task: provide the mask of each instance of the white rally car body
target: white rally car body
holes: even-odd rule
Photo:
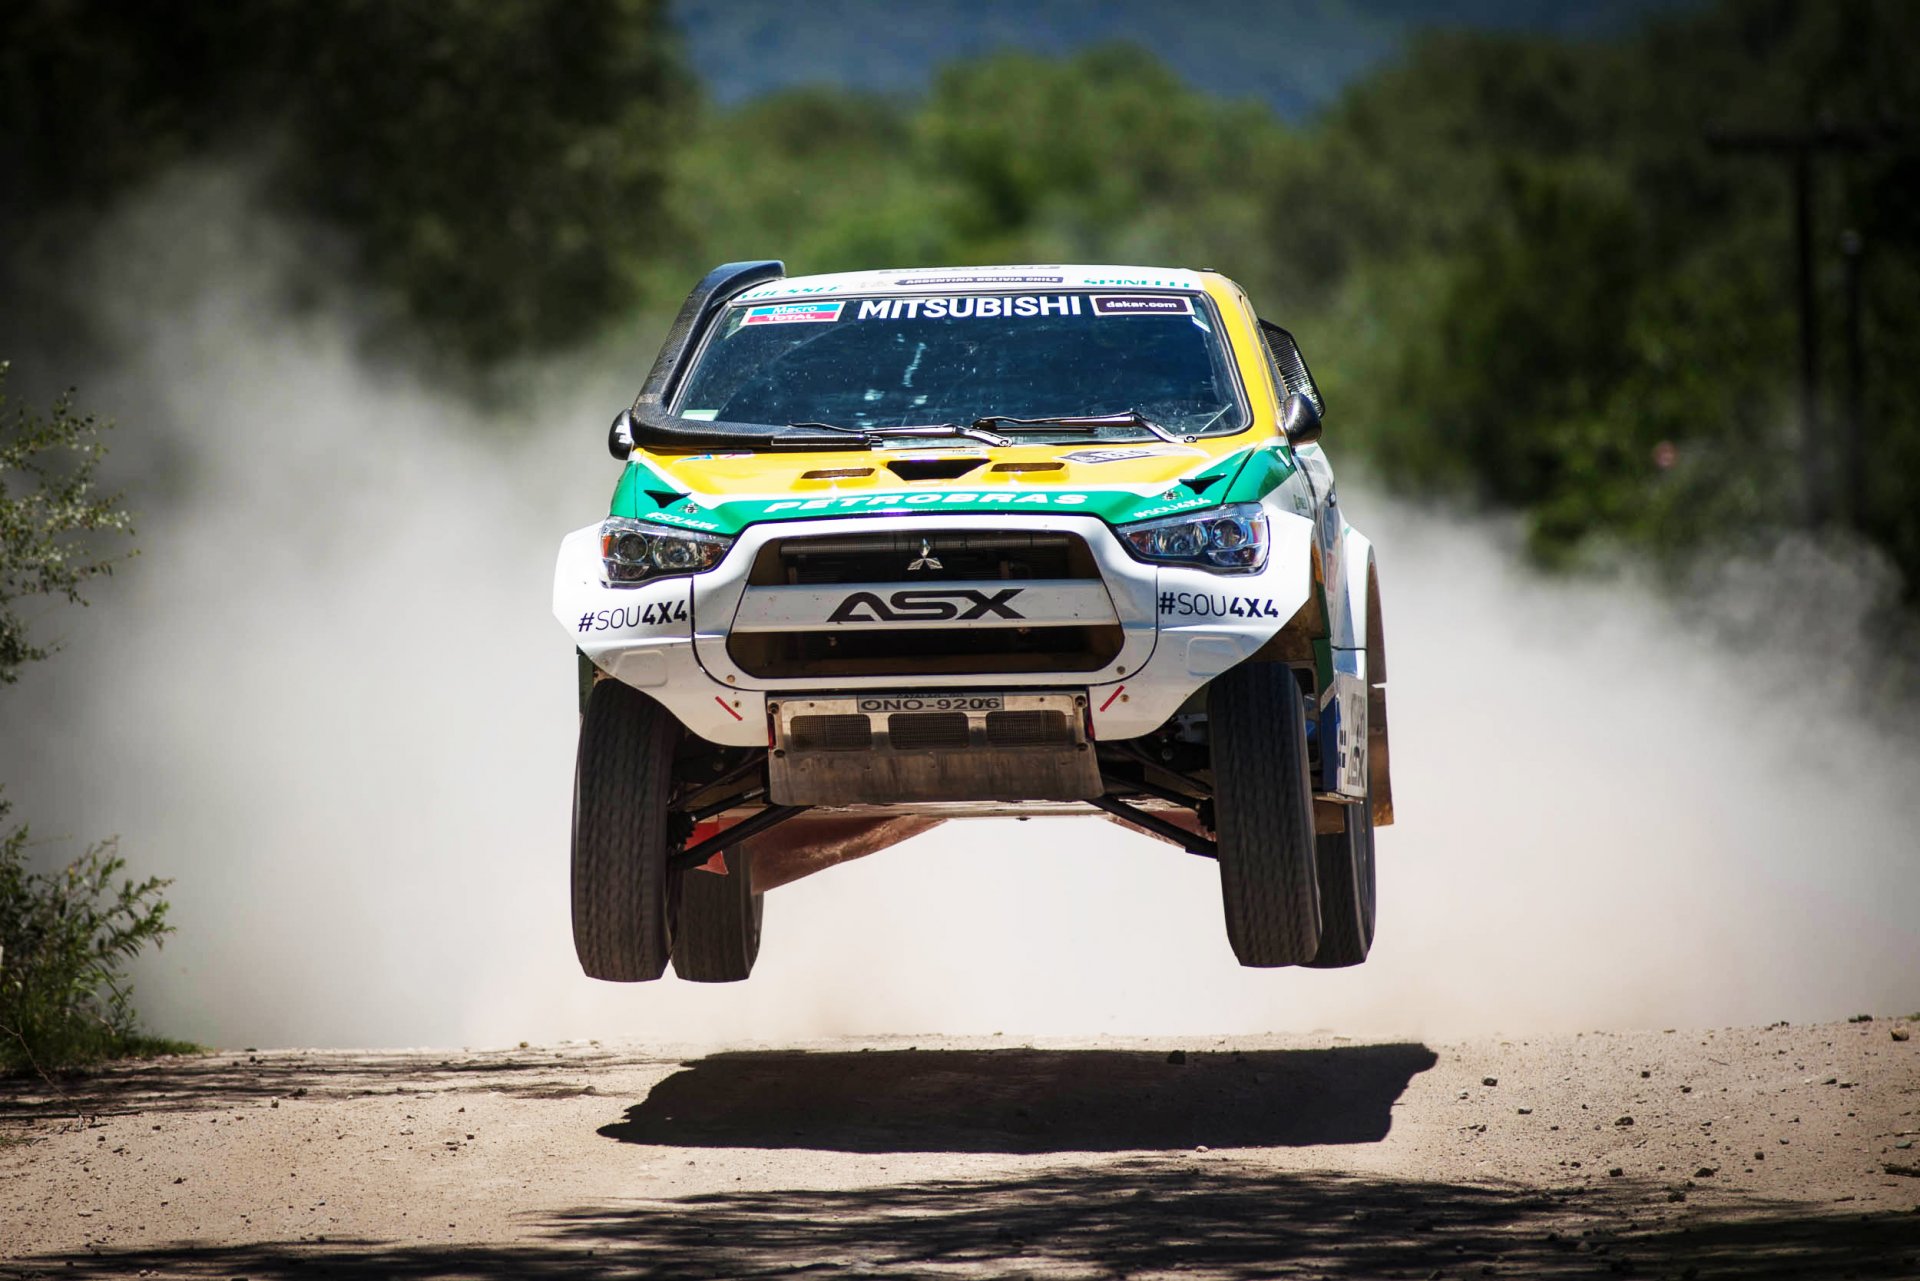
[[[1376,824],[1393,819],[1385,749],[1384,641],[1372,544],[1347,523],[1319,440],[1320,397],[1289,334],[1259,321],[1241,289],[1217,273],[1099,266],[975,268],[785,278],[774,263],[718,268],[690,298],[639,401],[616,422],[611,447],[626,463],[608,516],[567,535],[559,553],[552,608],[583,658],[583,690],[613,680],[655,702],[714,765],[750,784],[732,793],[677,774],[669,857],[724,871],[728,829],[751,831],[759,891],[885,845],[945,817],[1097,811],[1204,854],[1216,835],[1205,749],[1209,686],[1246,663],[1282,666],[1301,688],[1316,830],[1338,832],[1356,805]],[[959,400],[977,384],[1026,388],[1055,369],[1094,403],[1054,419],[1010,418],[997,403],[968,403],[922,428],[873,419],[860,406],[886,397]],[[839,376],[850,394],[802,393]],[[1131,401],[1164,392],[1160,410]]]

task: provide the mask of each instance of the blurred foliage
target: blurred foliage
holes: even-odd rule
[[[634,266],[668,241],[662,214],[662,159],[688,92],[658,0],[246,0],[230,4],[152,4],[131,0],[11,0],[0,8],[0,227],[0,291],[18,285],[97,213],[175,161],[215,154],[265,161],[265,189],[284,209],[340,229],[361,278],[391,300],[390,312],[419,324],[442,348],[478,360],[578,341],[638,295]]]
[[[1016,261],[1111,261],[1220,267],[1301,337],[1331,403],[1330,440],[1395,485],[1520,511],[1540,560],[1572,565],[1622,547],[1668,553],[1804,518],[1789,187],[1780,162],[1711,152],[1707,131],[1885,125],[1900,140],[1815,166],[1824,425],[1813,441],[1831,500],[1916,583],[1920,576],[1920,78],[1920,7],[1902,0],[1722,0],[1674,10],[1607,39],[1456,30],[1423,35],[1304,124],[1287,123],[1267,101],[1229,98],[1139,46],[1081,46],[1069,7],[1049,10],[1035,38],[1070,57],[1006,51],[950,63],[914,97],[808,87],[715,108],[682,73],[660,0],[346,0],[325,7],[281,0],[180,8],[86,0],[21,0],[0,14],[0,165],[26,182],[0,185],[0,231],[70,227],[64,211],[98,206],[175,159],[249,144],[269,155],[277,199],[342,231],[363,275],[447,349],[477,361],[648,330],[713,262],[773,255],[796,271]],[[1837,466],[1845,365],[1839,232],[1864,238],[1865,468],[1857,497]],[[764,58],[778,35],[764,6],[705,16],[703,41],[737,30],[736,59]],[[1289,28],[1273,17],[1237,50],[1284,47]],[[866,35],[850,17],[807,34],[856,46]],[[1406,23],[1413,0],[1382,1],[1367,21]],[[37,260],[24,231],[11,260]]]
[[[1315,130],[1332,207],[1364,233],[1350,242],[1319,331],[1339,412],[1356,415],[1384,474],[1406,487],[1448,489],[1525,511],[1534,552],[1555,563],[1619,541],[1663,551],[1802,517],[1805,495],[1797,391],[1790,185],[1778,160],[1713,154],[1704,141],[1709,129],[1799,131],[1829,120],[1868,128],[1920,126],[1920,95],[1906,69],[1920,48],[1920,8],[1872,0],[1814,4],[1729,0],[1700,14],[1659,22],[1626,41],[1586,45],[1511,37],[1447,36],[1424,40],[1404,64],[1358,87]],[[1895,353],[1920,338],[1920,298],[1910,289],[1920,217],[1895,175],[1912,168],[1919,132],[1896,144],[1816,163],[1815,208],[1825,400],[1815,446],[1828,502],[1847,502],[1838,459],[1845,361],[1838,235],[1859,227],[1870,245],[1864,302],[1869,398],[1863,415],[1869,482],[1852,520],[1920,581],[1919,370]]]
[[[1920,280],[1920,84],[1907,73],[1920,51],[1920,7],[1893,0],[1727,0],[1603,42],[1461,31],[1428,34],[1306,126],[1289,126],[1260,103],[1224,100],[1181,79],[1139,47],[1106,46],[1061,59],[1007,53],[950,65],[922,99],[892,100],[808,89],[705,114],[673,161],[679,222],[696,230],[674,267],[685,280],[724,258],[783,256],[795,272],[944,263],[1111,261],[1217,266],[1246,285],[1260,307],[1298,332],[1333,405],[1330,440],[1361,446],[1377,474],[1409,492],[1436,492],[1523,512],[1531,549],[1545,563],[1570,565],[1623,546],[1667,554],[1801,519],[1805,495],[1797,401],[1790,190],[1782,163],[1711,152],[1710,128],[1800,130],[1824,121],[1918,131],[1863,154],[1826,157],[1815,168],[1824,391],[1818,449],[1830,502],[1847,503],[1838,457],[1845,361],[1838,234],[1854,227],[1865,237],[1865,484],[1851,522],[1920,581]]]
[[[9,365],[0,360],[0,685],[15,683],[22,665],[48,657],[49,648],[31,641],[27,621],[19,612],[23,601],[49,597],[82,605],[81,588],[88,579],[110,573],[116,560],[103,552],[101,537],[131,534],[130,518],[116,497],[98,494],[95,473],[106,449],[99,436],[104,427],[95,418],[75,412],[70,396],[60,397],[46,416],[17,405],[9,411],[5,392]]]

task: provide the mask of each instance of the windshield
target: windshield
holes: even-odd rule
[[[1138,413],[1181,435],[1227,434],[1244,429],[1244,413],[1217,319],[1205,297],[1190,294],[1089,292],[867,297],[731,305],[716,323],[677,399],[676,413],[687,419],[761,425],[819,423],[861,429],[972,422],[986,417],[1033,418]],[[1060,439],[1141,438],[1149,433],[1138,424],[1123,422],[1051,433]],[[1046,440],[1051,434],[1036,427],[1021,440]]]

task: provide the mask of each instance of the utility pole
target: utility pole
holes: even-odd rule
[[[1708,130],[1705,141],[1714,153],[1755,155],[1788,163],[1792,190],[1794,217],[1795,289],[1798,317],[1799,415],[1801,424],[1806,516],[1810,525],[1824,525],[1830,513],[1825,444],[1820,432],[1819,341],[1814,266],[1812,214],[1814,161],[1823,154],[1864,151],[1886,138],[1886,131],[1825,124],[1799,131],[1747,132]]]

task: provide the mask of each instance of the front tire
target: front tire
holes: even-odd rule
[[[1242,966],[1269,967],[1303,964],[1314,959],[1320,943],[1320,900],[1317,882],[1313,805],[1307,759],[1304,698],[1290,668],[1279,664],[1247,663],[1220,676],[1210,687],[1208,705],[1215,793],[1215,819],[1223,904],[1229,943]]]
[[[680,877],[668,871],[669,800],[679,724],[658,702],[616,680],[602,679],[590,689],[581,723],[575,782],[571,886],[573,934],[578,960],[587,976],[621,983],[660,979],[668,962],[671,942],[670,912]]]
[[[681,980],[706,983],[738,982],[750,977],[759,950],[764,895],[752,889],[752,838],[725,853],[727,869],[725,876],[695,869],[682,875],[672,959],[673,970]]]

